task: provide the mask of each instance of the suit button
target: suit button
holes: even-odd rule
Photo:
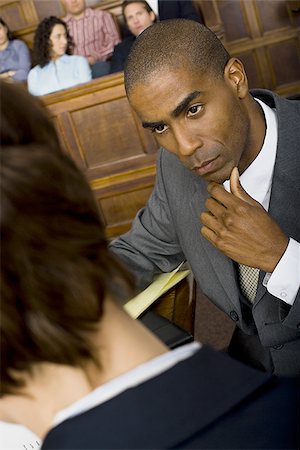
[[[239,317],[237,313],[235,312],[237,311],[232,310],[230,313],[230,318],[234,321],[238,321],[239,319]]]
[[[279,344],[281,345],[277,345],[273,346],[273,349],[278,350],[283,348],[283,344]]]
[[[300,331],[300,322],[298,325],[297,323],[297,327]]]

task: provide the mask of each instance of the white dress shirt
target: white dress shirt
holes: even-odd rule
[[[159,13],[158,4],[158,0],[147,0],[147,2],[152,9],[156,15],[159,20]]]
[[[67,419],[82,413],[111,399],[128,389],[139,385],[146,381],[155,377],[168,370],[178,363],[190,357],[203,346],[198,342],[192,342],[165,353],[148,361],[100,386],[93,391],[70,406],[62,410],[54,417],[53,426],[55,426]]]
[[[266,124],[266,134],[262,149],[256,158],[240,177],[241,184],[246,192],[257,201],[268,211],[270,199],[274,167],[276,155],[278,139],[278,128],[276,111],[258,99],[254,99],[261,105],[265,116]],[[286,250],[272,274],[267,273],[262,284],[267,288],[268,292],[290,305],[293,305],[300,286],[300,244],[290,237],[288,246]],[[225,189],[230,193],[229,180],[225,180],[224,185]]]

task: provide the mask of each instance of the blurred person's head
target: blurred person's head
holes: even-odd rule
[[[10,108],[1,108],[0,188],[1,192],[0,236],[1,240],[0,289],[0,334],[1,381],[0,394],[0,420],[10,423],[22,424],[42,439],[52,426],[56,414],[103,384],[158,355],[167,352],[168,348],[138,321],[133,320],[124,310],[123,305],[133,293],[134,282],[132,277],[109,249],[104,228],[95,198],[85,177],[70,158],[60,150],[54,127],[38,100],[19,87],[0,82],[1,99],[11,94]]]
[[[9,41],[13,39],[13,33],[10,31],[8,26],[4,20],[0,17],[0,51],[5,50],[7,47],[9,43]]]
[[[25,145],[33,143],[42,144],[46,144],[53,151],[57,151],[61,152],[60,144],[54,124],[50,119],[46,109],[38,98],[30,95],[24,87],[13,84],[10,84],[0,81],[0,137],[1,145],[6,146]]]
[[[34,63],[42,67],[48,64],[51,60],[55,60],[65,54],[72,55],[73,46],[73,42],[66,25],[64,21],[54,16],[50,16],[42,20],[38,26],[34,38],[33,53]]]
[[[125,0],[122,4],[122,11],[125,23],[132,34],[137,37],[139,34],[151,25],[156,21],[156,16],[154,12],[150,6],[146,1],[140,0]]]
[[[82,17],[86,8],[86,4],[85,0],[62,0],[66,13],[71,15],[76,19]]]
[[[44,363],[81,367],[91,361],[101,368],[101,361],[97,358],[92,337],[102,318],[104,300],[108,298],[123,300],[132,285],[131,278],[108,249],[104,230],[93,194],[83,175],[67,155],[54,151],[41,144],[20,144],[15,146],[2,146],[0,155],[1,205],[1,356],[1,395],[16,393],[24,386],[23,374],[30,375],[33,365]]]

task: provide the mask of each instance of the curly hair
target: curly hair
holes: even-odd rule
[[[10,30],[8,26],[4,20],[3,20],[1,16],[0,19],[0,24],[7,29],[7,37],[9,41],[13,40],[14,38],[13,34]]]
[[[51,51],[50,36],[55,25],[63,25],[66,31],[67,41],[67,45],[66,54],[70,55],[72,53],[74,45],[72,38],[69,33],[66,23],[62,20],[54,16],[50,16],[41,21],[36,30],[35,37],[34,35],[33,56],[34,64],[38,65],[42,67],[46,66],[51,60]]]

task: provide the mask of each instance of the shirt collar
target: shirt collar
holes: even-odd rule
[[[54,418],[53,427],[67,419],[82,413],[107,401],[128,389],[138,385],[166,371],[178,363],[190,357],[201,348],[201,344],[197,342],[192,343],[181,346],[171,351],[165,353],[148,361],[100,386],[90,393],[68,407],[60,411]]]
[[[67,14],[63,19],[65,23],[72,21],[72,20],[76,21],[81,20],[85,18],[90,16],[92,12],[91,8],[86,8],[84,12],[84,15],[79,19],[75,19],[71,14]]]
[[[260,203],[267,209],[269,204],[270,194],[277,147],[278,137],[278,130],[277,117],[275,111],[256,97],[255,99],[260,105],[264,113],[266,124],[266,133],[263,145],[259,153],[255,159],[240,177],[240,181],[244,189],[249,195]],[[226,180],[223,185],[227,191],[230,191],[229,184],[229,180]]]

